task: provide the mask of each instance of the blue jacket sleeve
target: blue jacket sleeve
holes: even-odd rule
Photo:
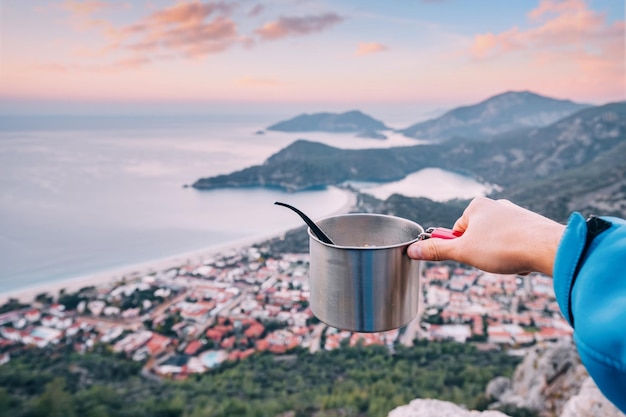
[[[586,248],[587,224],[584,218],[578,213],[574,213],[570,218],[558,248],[554,268],[554,284],[557,301],[562,313],[574,328],[574,337],[581,360],[600,389],[621,411],[626,412],[626,220],[610,217],[601,218],[610,222],[610,227],[596,236]]]

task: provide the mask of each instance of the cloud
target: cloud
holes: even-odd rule
[[[117,43],[120,47],[137,52],[147,54],[163,52],[175,53],[184,57],[196,57],[221,52],[241,42],[247,42],[238,32],[237,24],[229,16],[235,6],[224,2],[204,3],[181,3],[156,11],[140,21],[117,30]]]
[[[476,58],[483,58],[492,55],[496,55],[516,50],[523,49],[526,45],[525,41],[521,40],[523,36],[520,32],[517,26],[498,34],[489,33],[476,35],[471,50],[471,54]]]
[[[194,3],[179,3],[173,6],[155,12],[146,19],[147,23],[160,24],[170,24],[186,26],[195,25],[201,23],[207,17],[212,14],[218,13],[229,14],[235,5],[229,5],[223,2],[211,3],[202,3],[196,2]]]
[[[135,32],[141,35],[138,41],[130,43],[127,47],[132,50],[149,52],[172,49],[190,56],[222,51],[230,47],[238,39],[237,26],[230,18],[219,16],[210,21],[194,23],[188,26],[168,28],[154,27],[135,29]]]
[[[333,26],[345,20],[336,13],[324,13],[326,14],[312,15],[301,17],[281,17],[274,21],[267,23],[254,32],[264,40],[275,40],[291,36],[304,35],[320,32]]]
[[[551,50],[581,50],[594,49],[600,51],[606,50],[613,43],[624,38],[624,21],[619,21],[612,24],[608,24],[604,15],[589,9],[582,0],[542,0],[538,7],[530,12],[527,16],[535,25],[526,30],[521,30],[516,26],[506,31],[499,33],[488,33],[476,35],[470,52],[476,58],[488,58],[515,51],[539,51],[543,52]]]
[[[106,9],[115,9],[133,7],[130,3],[117,3],[95,0],[80,1],[74,0],[66,0],[60,6],[64,11],[69,12],[74,27],[79,30],[92,29],[99,30],[106,40],[103,46],[97,48],[92,45],[75,48],[76,56],[83,60],[89,59],[108,60],[108,66],[112,68],[136,68],[163,60],[200,58],[215,54],[222,53],[235,47],[249,49],[258,45],[260,40],[273,40],[291,36],[301,36],[323,31],[341,22],[343,18],[334,13],[325,13],[296,17],[281,17],[247,34],[240,31],[246,19],[255,19],[266,10],[263,4],[221,0],[209,1],[179,1],[172,5],[155,9],[143,17],[124,25],[114,25],[112,20],[103,19],[102,11]],[[73,68],[99,68],[102,62],[92,65],[81,63]]]
[[[558,14],[575,10],[583,11],[587,8],[584,0],[542,0],[537,8],[528,13],[528,17],[531,19],[536,20],[546,15],[553,14]]]
[[[357,49],[355,53],[356,56],[362,56],[382,52],[390,50],[387,46],[380,43],[374,42],[362,42],[358,44]]]
[[[587,86],[614,85],[616,89],[624,88],[626,42],[625,41],[626,25],[624,20],[610,22],[604,13],[591,10],[584,0],[541,0],[537,7],[528,13],[527,28],[516,26],[498,33],[486,33],[475,35],[468,54],[478,61],[504,59],[505,57],[522,58],[528,62],[526,70],[532,71],[549,66],[560,74],[559,82]]]

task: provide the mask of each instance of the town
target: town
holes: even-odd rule
[[[422,307],[416,319],[401,329],[380,333],[354,333],[329,327],[315,318],[309,306],[308,254],[269,255],[268,248],[251,246],[208,257],[173,268],[142,276],[130,276],[109,286],[86,287],[75,293],[41,294],[28,305],[6,308],[0,316],[0,365],[9,362],[12,355],[25,348],[44,348],[62,343],[69,344],[78,352],[85,352],[103,345],[117,354],[145,363],[143,372],[150,376],[183,379],[192,374],[206,372],[223,362],[244,360],[255,353],[267,351],[277,355],[284,354],[297,347],[308,349],[312,354],[321,349],[330,350],[355,344],[393,346],[398,342],[410,347],[416,339],[441,340],[450,339],[463,343],[473,343],[483,350],[524,347],[547,340],[556,340],[571,336],[572,330],[560,313],[554,295],[551,278],[538,274],[523,276],[490,274],[469,267],[444,264],[425,264],[422,273]]]

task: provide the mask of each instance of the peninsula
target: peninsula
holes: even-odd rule
[[[554,218],[560,218],[569,211],[582,209],[618,215],[626,211],[622,202],[626,197],[626,161],[623,157],[626,152],[626,101],[584,109],[545,127],[504,133],[483,141],[458,139],[441,143],[378,149],[343,149],[305,140],[298,140],[267,159],[262,165],[253,166],[228,174],[198,179],[192,186],[199,190],[233,187],[272,187],[293,191],[321,188],[331,185],[340,185],[347,181],[372,181],[385,182],[398,180],[423,168],[433,167],[463,173],[481,181],[503,187],[494,197],[515,199],[519,203]]]

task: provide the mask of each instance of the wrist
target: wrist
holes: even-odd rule
[[[537,237],[535,243],[536,253],[534,270],[549,276],[553,275],[554,264],[558,247],[565,230],[565,225],[549,220],[542,227],[541,233]]]

